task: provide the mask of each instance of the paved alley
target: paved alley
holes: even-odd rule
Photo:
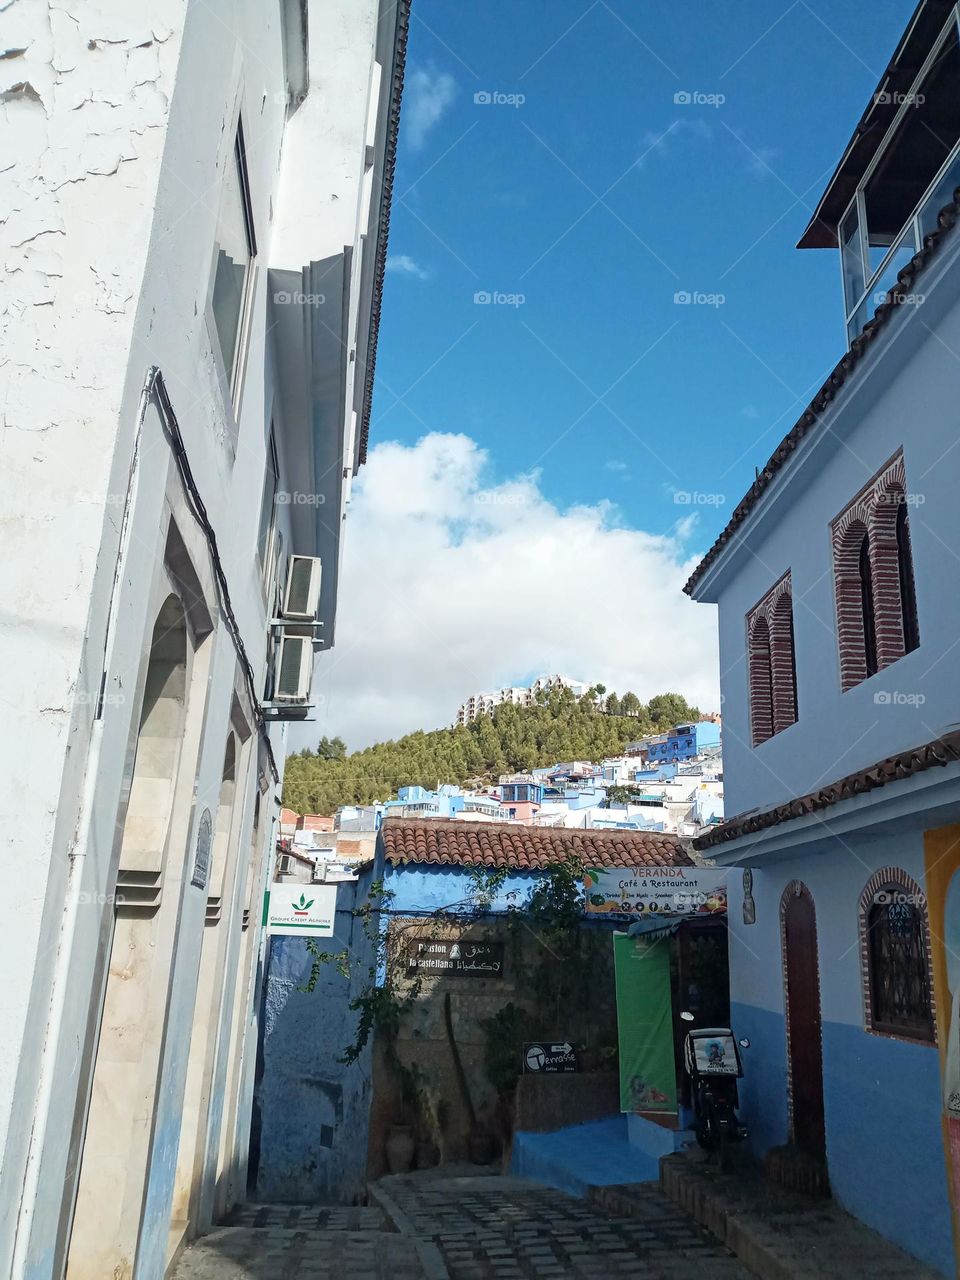
[[[333,1209],[293,1206],[247,1206],[235,1215],[231,1224],[202,1239],[184,1254],[174,1280],[397,1280],[558,1280],[564,1277],[630,1277],[639,1280],[745,1280],[750,1274],[710,1235],[705,1232],[652,1185],[634,1201],[632,1218],[613,1217],[587,1203],[523,1178],[413,1174],[385,1178],[373,1186],[370,1208]]]

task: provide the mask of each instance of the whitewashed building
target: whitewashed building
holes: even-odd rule
[[[39,1280],[159,1280],[183,1240],[204,1230],[245,1191],[261,938],[261,900],[275,838],[286,719],[308,714],[311,654],[333,645],[342,528],[351,479],[365,456],[408,15],[407,0],[98,0],[70,7],[24,0],[2,12],[3,181],[0,436],[3,463],[0,656],[4,677],[0,811],[8,882],[0,914],[0,1274]]]
[[[567,688],[579,699],[589,687],[582,682],[573,680],[558,674],[540,676],[529,687],[506,686],[495,692],[478,691],[465,699],[458,709],[456,723],[460,725],[469,723],[481,715],[492,716],[497,706],[505,704],[524,707],[533,705],[538,695],[558,688]]]

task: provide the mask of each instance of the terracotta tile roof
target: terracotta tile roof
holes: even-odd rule
[[[589,865],[614,867],[694,865],[677,836],[657,832],[611,831],[532,827],[519,824],[471,823],[460,820],[432,819],[417,821],[388,817],[380,827],[386,860],[392,864],[423,863],[513,868],[519,870],[537,870],[576,856]]]
[[[880,304],[860,335],[855,339],[797,422],[783,439],[732,514],[730,520],[689,578],[682,590],[689,595],[728,543],[735,539],[739,528],[808,433],[826,412],[877,336],[903,301],[916,292],[913,286],[929,261],[937,254],[956,222],[960,208],[960,186],[951,201],[939,212],[937,229],[925,236],[922,248],[899,273],[897,286],[887,294],[887,300]]]
[[[830,807],[838,803],[936,767],[942,767],[960,761],[960,731],[956,731],[918,747],[884,759],[862,770],[844,777],[836,782],[769,810],[734,817],[696,838],[692,843],[701,851]]]

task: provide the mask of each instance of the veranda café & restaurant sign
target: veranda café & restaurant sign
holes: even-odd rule
[[[612,868],[586,869],[584,873],[585,906],[587,914],[611,914],[650,918],[657,916],[698,917],[727,914],[726,868],[679,867]]]

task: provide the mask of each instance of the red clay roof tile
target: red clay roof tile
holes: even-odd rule
[[[538,827],[496,823],[473,823],[459,820],[431,819],[417,821],[388,817],[384,821],[380,832],[386,860],[395,865],[414,863],[499,867],[521,870],[539,870],[577,856],[587,865],[616,867],[649,866],[688,866],[694,864],[676,835],[658,832],[612,831]]]

